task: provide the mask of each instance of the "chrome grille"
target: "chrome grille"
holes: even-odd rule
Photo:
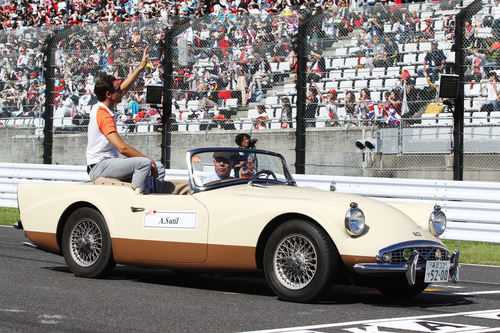
[[[403,257],[403,251],[408,248],[410,251],[417,250],[419,254],[419,257],[417,265],[425,265],[427,260],[439,260],[439,258],[436,258],[435,253],[438,248],[443,254],[442,259],[449,259],[449,252],[442,248],[434,247],[405,247],[407,248],[402,248],[391,251],[392,257],[391,264],[403,264],[407,261]]]

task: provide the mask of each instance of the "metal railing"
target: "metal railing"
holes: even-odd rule
[[[448,219],[448,228],[441,238],[450,239],[493,242],[500,243],[500,183],[490,182],[467,182],[412,179],[400,179],[310,175],[297,175],[293,175],[299,186],[315,187],[322,190],[342,192],[371,197],[381,201],[398,203],[402,202],[411,203],[437,204],[441,206]],[[89,181],[85,168],[80,166],[0,163],[0,207],[17,207],[17,185],[21,183],[36,183],[53,182],[64,183]],[[166,173],[166,179],[187,179],[187,170],[169,169]]]

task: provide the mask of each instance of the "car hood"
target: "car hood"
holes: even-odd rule
[[[275,185],[263,185],[263,186],[236,185],[196,194],[197,198],[205,204],[211,215],[211,222],[215,218],[219,224],[230,224],[234,223],[243,227],[246,221],[251,221],[255,227],[257,223],[266,223],[284,214],[292,214],[316,221],[329,233],[341,253],[349,253],[355,255],[360,255],[368,253],[375,255],[381,248],[402,242],[409,241],[427,240],[439,242],[439,240],[429,232],[427,227],[429,216],[432,211],[432,205],[406,205],[403,210],[386,203],[365,197],[354,195],[309,188]],[[350,207],[351,202],[356,202],[359,208],[363,210],[368,228],[366,233],[356,238],[349,236],[345,230],[344,223],[345,215]]]

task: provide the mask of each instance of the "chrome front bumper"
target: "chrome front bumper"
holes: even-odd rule
[[[416,274],[421,271],[425,271],[425,266],[421,265],[417,265],[419,258],[419,254],[418,250],[414,250],[404,264],[378,263],[362,263],[354,265],[353,268],[356,273],[363,275],[389,275],[393,273],[405,273],[407,281],[409,285],[414,285],[416,280]],[[460,250],[456,249],[451,256],[450,261],[449,276],[454,283],[458,282],[459,278],[459,265]]]

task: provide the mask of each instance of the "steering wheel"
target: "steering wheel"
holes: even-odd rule
[[[277,181],[277,177],[273,171],[265,169],[259,171],[251,177],[251,180],[258,179],[262,178],[260,176],[264,175],[266,176],[265,179],[269,179],[270,176],[271,178],[272,176],[273,180]]]

